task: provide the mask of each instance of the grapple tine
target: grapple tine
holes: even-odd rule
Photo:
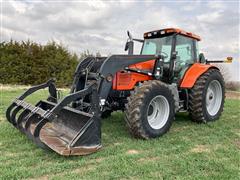
[[[22,106],[18,106],[12,110],[11,117],[10,118],[12,123],[16,128],[17,123],[16,118],[17,113],[24,108],[20,107]]]
[[[23,128],[28,129],[29,128],[31,123],[33,123],[34,119],[36,121],[38,115],[37,115],[32,112],[30,112],[25,118],[25,127]]]
[[[25,119],[29,114],[31,111],[27,109],[25,109],[19,116],[17,120],[17,127],[20,131],[24,133],[25,129],[25,125],[24,124],[23,124],[26,119]],[[24,125],[24,127],[22,126]]]
[[[11,118],[11,114],[12,110],[16,107],[15,103],[12,103],[7,109],[6,113],[6,117],[8,121],[12,124]]]
[[[31,116],[32,116],[32,112],[31,111],[27,109],[27,110],[22,112],[19,117],[20,117],[18,121],[19,121],[18,124],[22,126],[21,127],[24,129],[22,130],[26,129],[26,123]]]
[[[41,120],[38,116],[39,115],[33,114],[32,114],[27,118],[29,119],[25,122],[29,124],[26,124],[25,127],[24,132],[28,137],[30,139],[36,144],[40,147],[44,149],[49,149],[48,146],[47,146],[40,140],[38,136],[34,136],[34,133],[36,129],[38,121],[42,121]]]
[[[40,131],[45,124],[50,120],[44,118],[42,119],[37,123],[33,133],[34,137],[39,137]]]

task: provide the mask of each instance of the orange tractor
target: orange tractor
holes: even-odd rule
[[[69,95],[62,99],[58,99],[57,92],[53,79],[43,84],[32,87],[14,100],[7,110],[6,114],[8,121],[25,134],[37,144],[41,147],[49,148],[62,155],[83,155],[92,153],[101,148],[101,118],[109,116],[113,111],[120,110],[124,111],[125,115],[125,120],[132,136],[143,139],[156,138],[166,133],[170,128],[174,119],[176,112],[184,112],[188,111],[192,120],[200,123],[205,122],[213,121],[219,118],[223,110],[225,94],[224,80],[218,68],[209,64],[212,62],[216,63],[225,61],[209,61],[204,58],[203,54],[199,54],[198,47],[199,36],[179,29],[170,28],[148,32],[144,34],[144,39],[133,39],[130,33],[127,33],[129,37],[125,47],[128,51],[128,55],[112,55],[108,57],[89,57],[80,62],[76,69],[72,86]],[[36,105],[32,105],[23,100],[36,91],[44,88],[49,88],[49,97],[45,100],[40,100]],[[134,40],[143,43],[140,55],[133,55]],[[232,59],[228,57],[227,61],[230,62]]]

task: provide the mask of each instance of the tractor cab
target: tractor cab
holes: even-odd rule
[[[198,41],[200,41],[200,37],[196,35],[179,29],[170,28],[156,31],[146,32],[144,35],[144,42],[141,51],[141,55],[148,55],[153,54],[158,55],[162,55],[164,59],[164,69],[165,73],[172,73],[174,78],[178,79],[182,77],[187,68],[193,64],[198,61],[198,57],[199,53],[198,48]]]
[[[178,29],[173,28],[165,29],[154,31],[144,33],[144,38],[142,48],[140,54],[143,55],[152,55],[161,56],[163,59],[163,64],[164,78],[169,77],[166,81],[178,80],[182,78],[186,70],[193,64],[199,61],[198,41],[200,41],[200,37],[194,34]],[[130,51],[133,52],[133,50]]]

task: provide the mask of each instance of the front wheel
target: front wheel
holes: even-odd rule
[[[126,105],[125,118],[130,132],[134,137],[139,138],[145,139],[158,137],[166,133],[170,128],[175,115],[174,97],[170,88],[166,84],[159,81],[154,80],[145,82],[140,86],[135,88],[134,92],[128,99],[128,104]]]
[[[194,86],[190,91],[189,96],[189,109],[190,115],[193,121],[200,122],[206,122],[213,121],[219,119],[220,116],[223,110],[224,103],[225,97],[225,90],[224,81],[222,76],[218,69],[209,69],[207,72],[200,76],[200,77],[196,82]]]

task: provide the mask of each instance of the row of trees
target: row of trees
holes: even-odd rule
[[[57,78],[57,86],[69,86],[72,82],[73,77],[75,69],[79,61],[89,56],[93,56],[93,54],[88,51],[89,50],[85,51],[78,56],[75,54],[69,52],[67,48],[54,42],[51,42],[45,45],[43,45],[29,41],[23,42],[25,41],[19,42],[10,40],[9,42],[4,42],[0,43],[0,84],[16,84],[33,85],[42,83],[46,81],[51,78]],[[223,74],[226,82],[230,80],[228,69],[223,65],[217,64]],[[95,55],[100,57],[100,52]]]
[[[45,82],[46,81],[51,78],[57,78],[57,85],[62,86],[67,86],[71,84],[73,78],[74,72],[79,60],[92,54],[88,51],[82,52],[79,58],[76,54],[70,53],[65,47],[54,42],[51,42],[46,45],[39,44],[29,41],[25,42],[23,41],[21,42],[13,41],[12,40],[8,42],[2,42],[0,45],[0,83],[5,84],[18,84],[33,85]]]

